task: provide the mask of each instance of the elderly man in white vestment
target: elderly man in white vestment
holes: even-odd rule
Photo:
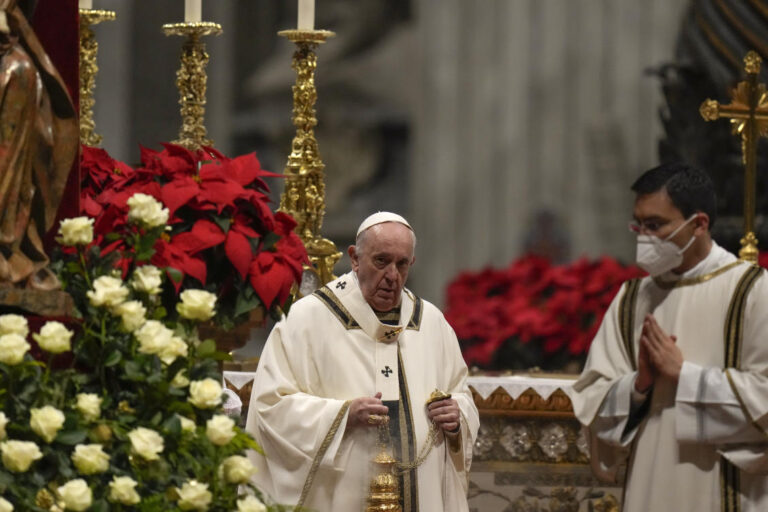
[[[468,511],[466,495],[472,447],[479,425],[479,416],[466,383],[467,371],[455,334],[438,309],[404,287],[414,256],[416,237],[407,221],[394,213],[380,212],[367,218],[359,228],[355,244],[348,249],[353,270],[297,302],[269,335],[256,375],[246,427],[264,449],[264,456],[253,454],[256,466],[255,483],[275,501],[322,512],[364,512],[378,440],[377,416],[389,415],[390,448],[399,464],[415,463],[428,443],[431,424],[437,434],[432,449],[417,469],[400,468],[399,477],[402,511],[445,512]],[[451,398],[424,405],[435,389],[451,394]]]
[[[637,234],[637,262],[651,276],[625,283],[608,310],[590,350],[585,369],[575,386],[574,409],[581,422],[590,428],[593,469],[599,474],[611,475],[620,464],[627,464],[623,511],[628,512],[768,511],[768,288],[768,281],[760,268],[739,260],[716,244],[709,234],[716,215],[716,199],[712,182],[706,174],[683,164],[669,164],[647,171],[632,185],[636,195],[632,228]]]

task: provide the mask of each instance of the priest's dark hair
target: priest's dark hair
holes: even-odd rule
[[[665,163],[643,173],[634,183],[630,189],[639,195],[650,194],[665,189],[675,207],[679,209],[686,219],[695,213],[702,212],[708,214],[710,230],[714,224],[717,214],[717,200],[713,182],[707,173],[685,163]]]

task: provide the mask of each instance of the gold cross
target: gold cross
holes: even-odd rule
[[[708,99],[703,102],[699,112],[706,121],[712,121],[722,118],[730,118],[734,134],[741,136],[742,142],[743,162],[745,167],[744,192],[744,236],[741,241],[740,259],[757,264],[758,258],[757,239],[754,232],[756,176],[756,157],[758,141],[761,136],[768,137],[768,97],[765,84],[758,82],[758,74],[760,70],[761,58],[755,51],[749,51],[744,59],[747,78],[738,84],[731,92],[732,102],[727,105],[721,105],[716,100]]]

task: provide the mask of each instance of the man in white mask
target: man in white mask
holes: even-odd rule
[[[768,283],[763,270],[740,260],[714,243],[709,231],[716,218],[716,199],[713,185],[706,173],[682,164],[669,164],[647,171],[631,186],[636,195],[631,229],[637,234],[637,263],[651,275],[625,283],[612,303],[593,342],[584,371],[574,387],[573,405],[578,419],[590,429],[592,469],[604,477],[616,476],[618,467],[627,464],[623,512],[672,511],[679,512],[768,511]]]

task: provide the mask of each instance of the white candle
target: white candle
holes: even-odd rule
[[[185,0],[185,14],[184,18],[186,23],[198,23],[202,21],[202,0]]]
[[[314,30],[315,4],[315,0],[299,0],[298,7],[298,21],[297,25],[299,30]]]
[[[93,0],[79,0],[79,9],[86,9],[91,10],[93,5]]]

